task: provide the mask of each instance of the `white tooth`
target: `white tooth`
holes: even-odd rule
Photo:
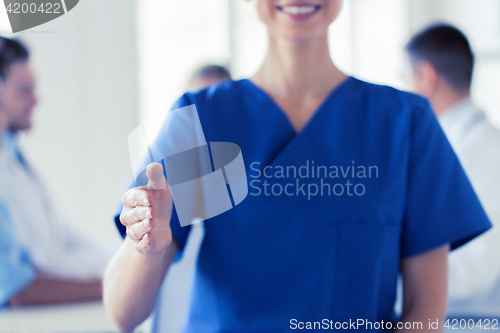
[[[310,6],[305,7],[305,6],[303,7],[299,7],[299,14],[305,14],[312,13],[315,9],[314,7]]]
[[[284,11],[291,14],[298,15],[308,14],[313,12],[315,11],[315,7],[313,6],[286,6],[284,7],[283,8],[283,12]]]

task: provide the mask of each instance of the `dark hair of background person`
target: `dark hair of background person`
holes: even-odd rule
[[[4,80],[8,75],[10,68],[14,63],[27,61],[29,57],[29,52],[25,45],[20,41],[16,39],[12,39],[0,37],[0,80]]]
[[[470,89],[474,64],[474,56],[469,43],[465,35],[458,29],[448,24],[442,24],[433,25],[416,34],[407,44],[406,49],[411,59],[414,64],[419,61],[426,61],[430,63],[441,77],[445,79],[450,86],[457,92],[466,92]]]
[[[198,69],[193,75],[190,81],[190,83],[195,82],[193,81],[200,80],[210,78],[218,79],[222,81],[223,80],[227,80],[231,79],[231,76],[229,72],[225,67],[217,65],[207,65]]]

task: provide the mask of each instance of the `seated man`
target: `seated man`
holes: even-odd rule
[[[13,240],[13,231],[10,217],[3,203],[0,200],[0,304],[4,304],[13,296],[19,292],[35,279],[35,274],[34,269],[27,258],[26,254],[18,244]],[[7,124],[7,117],[1,105],[2,101],[3,81],[0,76],[0,149],[2,136]],[[0,160],[5,156],[0,153]]]
[[[473,73],[474,57],[467,39],[462,33],[452,26],[440,24],[429,27],[412,38],[407,46],[407,50],[413,65],[413,74],[416,91],[429,100],[450,142],[454,148],[483,206],[495,228],[481,236],[462,248],[450,254],[449,259],[449,315],[455,317],[500,317],[500,262],[498,256],[500,246],[500,131],[489,123],[484,113],[476,108],[470,98],[470,87]]]
[[[34,80],[29,64],[29,53],[23,44],[18,41],[0,37],[0,78],[3,82],[2,101],[2,111],[6,128],[2,132],[2,144],[0,154],[0,304],[20,305],[65,302],[97,299],[101,298],[101,277],[107,263],[113,252],[111,248],[97,245],[81,237],[60,218],[43,185],[32,166],[24,158],[16,142],[17,132],[30,129],[31,125],[32,111],[36,103]]]

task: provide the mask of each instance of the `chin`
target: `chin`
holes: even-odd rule
[[[21,130],[26,131],[31,130],[33,126],[32,117],[32,113],[30,112],[28,116],[24,119],[23,120],[20,125],[21,129]]]
[[[22,124],[18,124],[10,126],[9,129],[10,131],[15,133],[17,132],[24,131],[28,131],[32,129],[32,123],[24,123]]]
[[[342,6],[342,1],[338,0],[279,0],[268,2],[261,0],[258,7],[259,15],[264,22],[270,23],[273,21],[278,24],[287,23],[309,26],[329,26],[338,16]]]

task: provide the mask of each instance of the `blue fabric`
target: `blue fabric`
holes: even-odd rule
[[[36,278],[36,272],[28,257],[27,253],[16,243],[12,224],[8,212],[3,204],[0,201],[0,306],[4,305],[13,297],[20,292]]]
[[[16,157],[21,164],[22,165],[29,171],[29,166],[26,160],[20,150],[16,141],[16,138],[17,134],[8,130],[4,132],[2,140],[2,145],[1,149],[9,154],[10,154]]]
[[[8,130],[7,130],[3,132],[2,141],[2,150],[6,151],[12,154],[16,154],[15,153],[18,149],[16,141],[16,134]]]
[[[241,204],[229,211],[205,222],[205,238],[200,250],[188,320],[183,332],[289,332],[291,319],[306,322],[320,321],[326,318],[340,322],[359,319],[377,322],[392,320],[400,260],[449,243],[455,249],[488,229],[491,225],[427,101],[413,94],[348,78],[342,85],[332,92],[302,131],[297,135],[287,117],[268,95],[248,80],[231,81],[194,93],[185,94],[173,108],[196,104],[207,142],[233,142],[241,147],[249,184],[249,195]],[[181,228],[175,213],[171,222],[173,235],[183,249],[190,228]],[[312,174],[312,165],[327,167],[328,177],[321,168]],[[302,177],[293,175],[293,166],[298,171],[302,167]],[[316,187],[323,195],[310,196]]]

